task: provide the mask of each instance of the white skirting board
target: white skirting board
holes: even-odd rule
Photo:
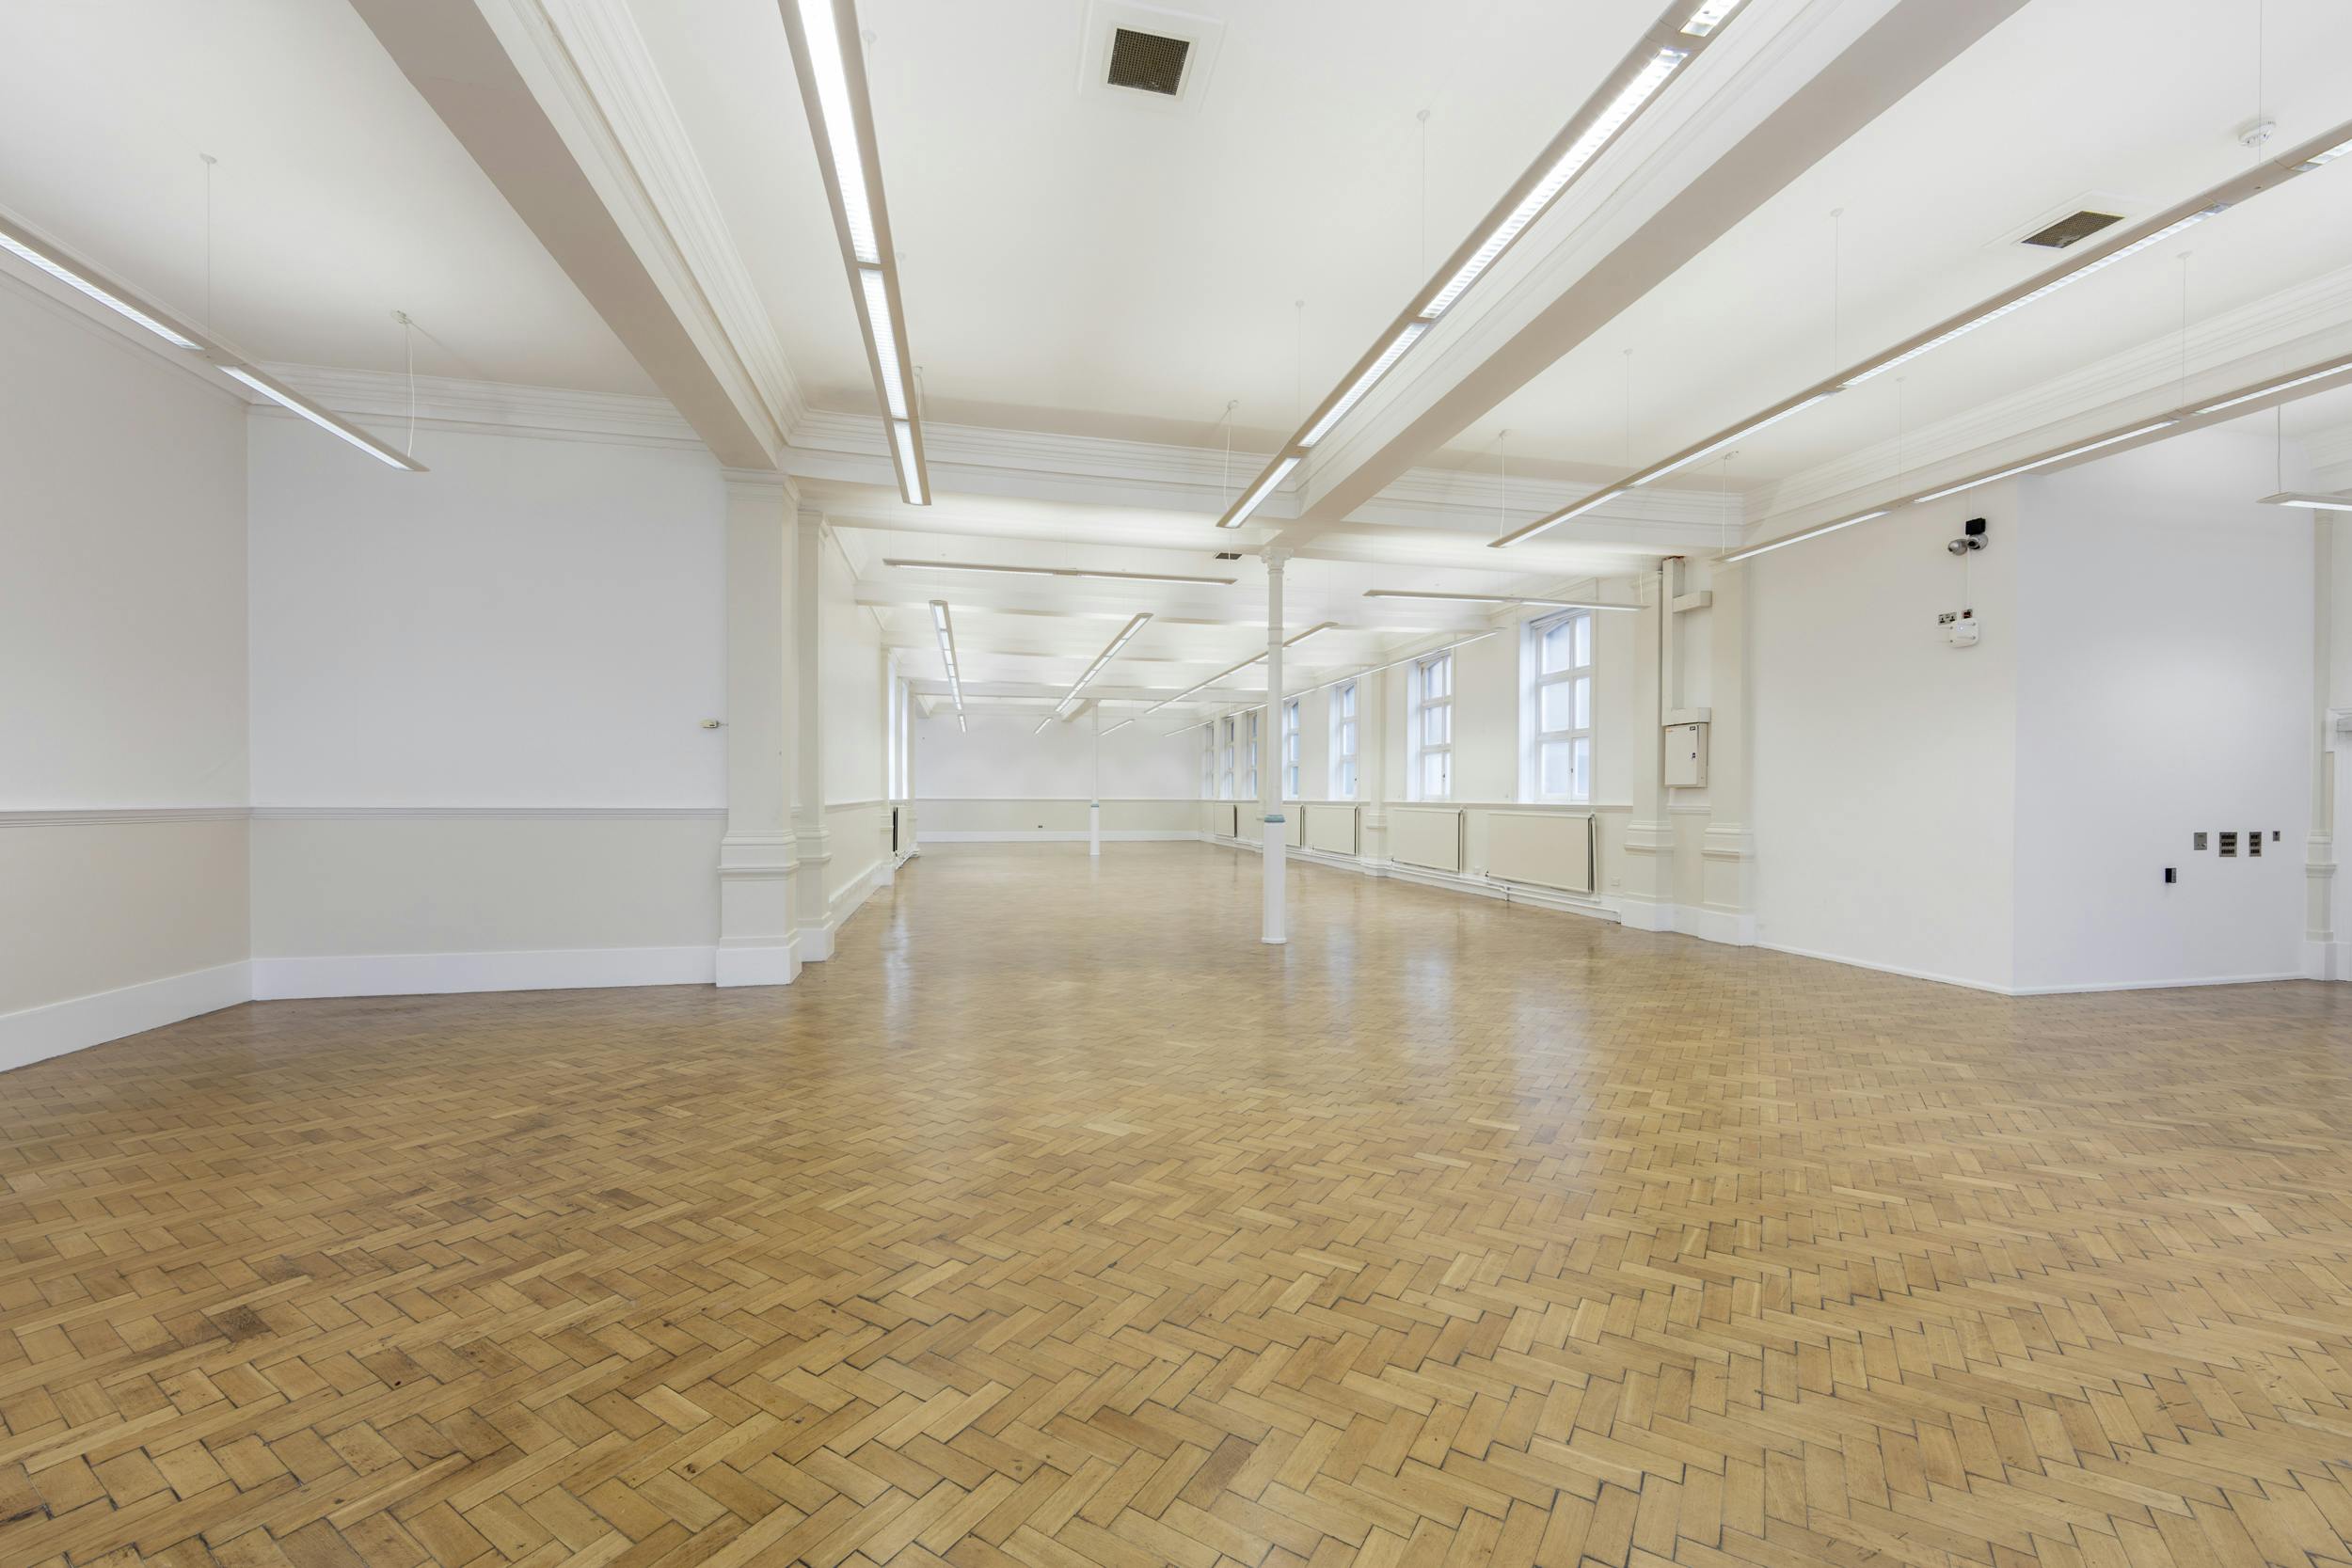
[[[269,1000],[714,983],[715,948],[693,946],[256,958],[253,962],[253,1000]]]
[[[0,1016],[0,1070],[16,1068],[243,1003],[252,994],[248,963],[238,961],[59,1002]]]
[[[943,832],[925,829],[920,832],[921,843],[1088,843],[1089,836],[1086,831],[1042,830],[987,832]],[[1100,833],[1103,842],[1197,842],[1202,835],[1193,830],[1104,830]]]

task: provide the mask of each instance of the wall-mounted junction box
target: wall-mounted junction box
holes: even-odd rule
[[[1708,783],[1708,724],[1703,721],[1665,726],[1663,733],[1664,758],[1663,782],[1668,787],[1702,787]]]

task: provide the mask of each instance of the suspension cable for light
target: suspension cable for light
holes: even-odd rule
[[[1680,0],[1648,28],[1625,57],[1335,387],[1218,523],[1221,528],[1239,528],[1330,432],[1395,366],[1648,105],[1677,72],[1714,40],[1741,0],[1707,0],[1693,10],[1687,0]]]
[[[1151,612],[1137,612],[1098,655],[1033,733],[1041,733],[1046,726],[1063,714],[1078,698],[1084,689],[1119,653],[1129,641],[1152,617]]]
[[[960,730],[968,731],[965,710],[948,607],[945,600],[931,600],[930,605],[941,655],[957,715]]]
[[[200,355],[211,367],[330,434],[394,467],[413,472],[425,472],[425,466],[284,386],[232,349],[199,331],[108,276],[82,262],[26,230],[0,216],[0,247],[135,324],[174,347]]]
[[[1146,714],[1158,711],[1264,660],[1267,655],[1262,652],[1253,657],[1225,670],[1146,709]],[[1282,644],[1285,650],[1323,631],[1333,629],[1337,623],[1326,622],[1310,627],[1285,640]]]
[[[2158,245],[2188,228],[2343,156],[2352,146],[2352,122],[2345,122],[2242,174],[2223,182],[2104,239],[2084,241],[2062,261],[1801,391],[1749,419],[1491,542],[1493,548],[1512,546],[1570,520],[1849,388],[1857,387],[2131,256]]]
[[[853,0],[778,0],[861,325],[902,498],[911,505],[930,504],[919,409],[908,392],[914,381]]]

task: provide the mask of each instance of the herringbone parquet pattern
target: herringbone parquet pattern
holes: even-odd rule
[[[2019,1002],[1302,868],[1289,951],[1257,944],[1255,862],[1197,846],[1116,846],[1098,869],[1067,847],[934,849],[843,932],[841,956],[786,993],[677,990],[277,1004],[235,1009],[0,1078],[0,1559],[9,1564],[891,1565],[1702,1564],[2290,1565],[2352,1560],[2352,991],[2296,985]]]

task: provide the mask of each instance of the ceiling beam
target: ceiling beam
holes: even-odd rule
[[[1448,361],[1432,355],[1419,378],[1403,383],[1392,404],[1341,442],[1325,444],[1308,476],[1309,499],[1299,518],[1284,528],[1281,543],[1295,548],[1341,524],[1429,453],[1442,447],[1627,309],[2023,6],[2026,0],[1899,0],[1658,209],[1655,214],[1446,385],[1431,375]],[[1606,509],[1584,520],[1605,527]]]
[[[783,451],[782,433],[737,378],[714,369],[710,328],[698,328],[672,300],[599,192],[596,182],[485,13],[485,4],[514,31],[542,30],[550,43],[530,59],[533,71],[554,71],[565,56],[536,0],[351,0],[354,8],[405,75],[669,401],[724,466],[773,470]],[[548,94],[578,135],[600,119],[592,93],[572,67],[571,92]],[[608,161],[636,178],[615,149]]]

